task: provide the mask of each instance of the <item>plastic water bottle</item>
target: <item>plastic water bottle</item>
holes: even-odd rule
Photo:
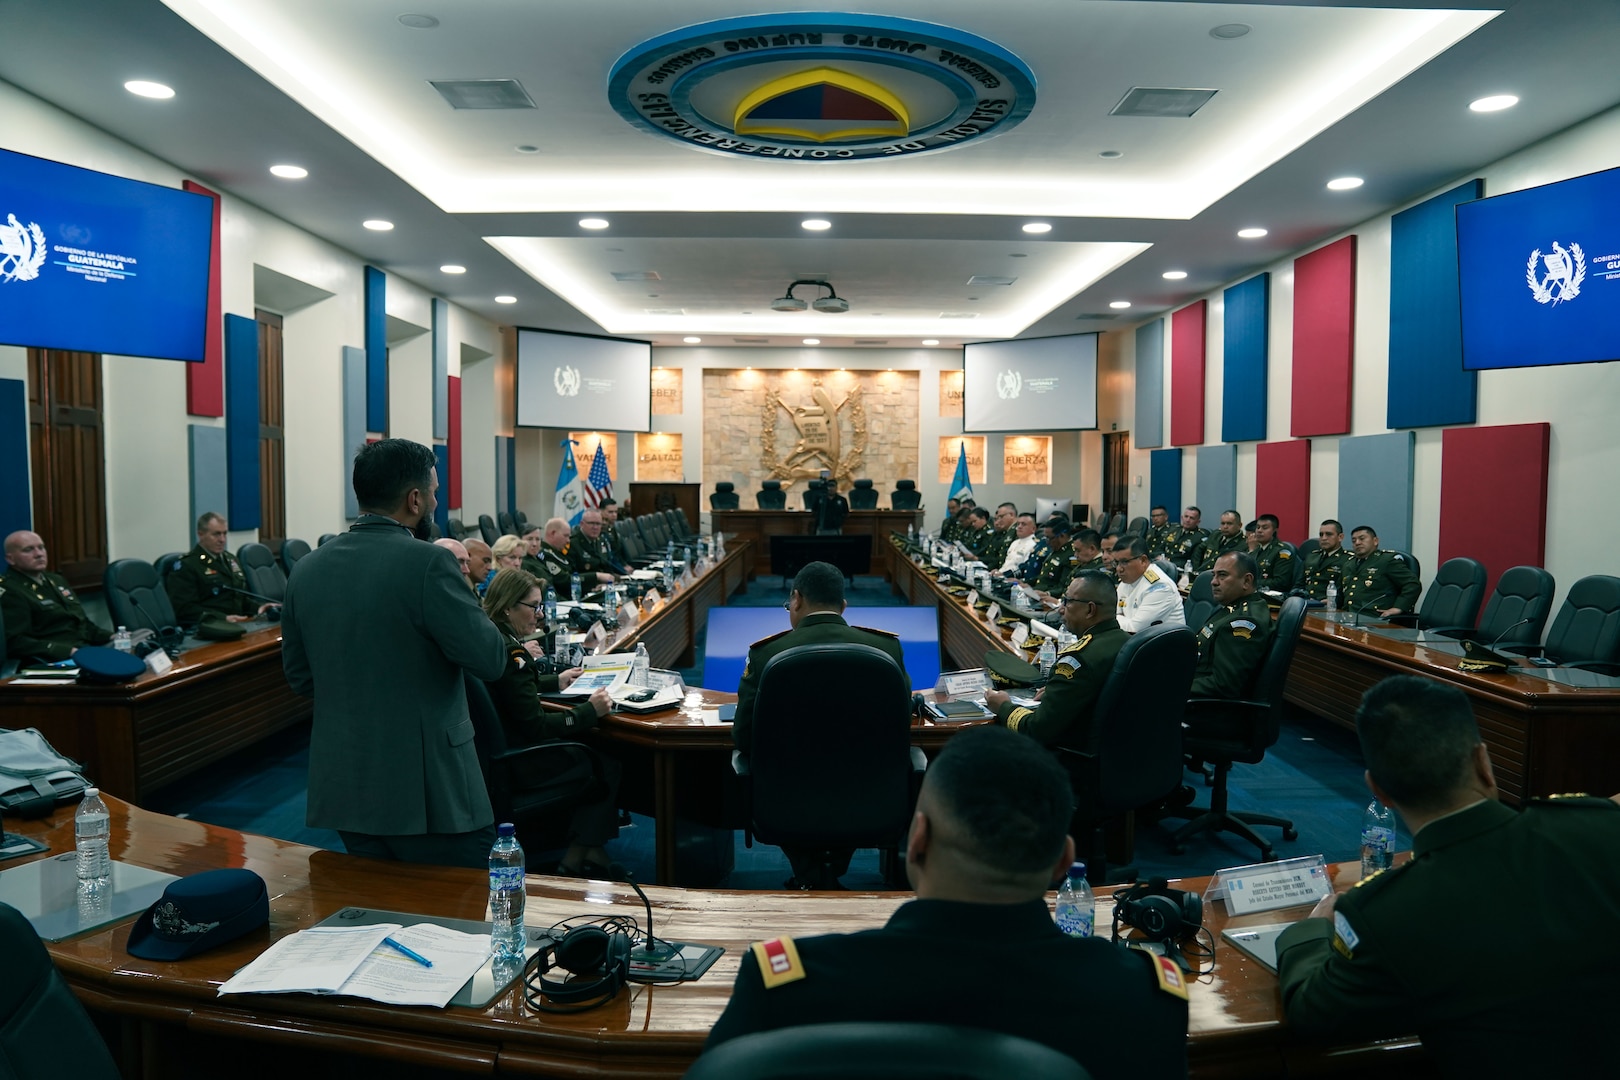
[[[619,590],[616,583],[611,583],[606,586],[604,597],[604,606],[609,614],[616,614],[619,607]]]
[[[1325,597],[1325,610],[1330,613],[1338,612],[1338,591],[1336,582],[1330,580],[1326,586]]]
[[[1183,567],[1180,579],[1178,584],[1180,589],[1184,591],[1189,590],[1193,567],[1190,558]]]
[[[649,683],[650,658],[644,642],[638,642],[632,662],[631,669],[628,681],[632,686],[646,687]]]
[[[509,822],[498,825],[498,837],[489,854],[489,906],[492,923],[492,951],[496,957],[522,959],[524,947],[525,870],[524,853],[515,835],[515,826]]]
[[[1058,890],[1055,911],[1055,922],[1061,932],[1075,938],[1088,938],[1093,935],[1095,903],[1094,896],[1086,878],[1086,865],[1082,862],[1074,862],[1071,867],[1068,876]]]
[[[557,616],[557,600],[555,591],[549,584],[545,590],[544,599],[543,614],[547,626],[555,623]]]
[[[573,602],[578,603],[582,595],[582,575],[576,573],[571,576],[570,586],[571,590],[571,598]]]
[[[1043,637],[1042,643],[1037,654],[1037,662],[1042,679],[1049,677],[1056,660],[1057,651],[1052,637]]]
[[[76,865],[80,890],[98,889],[107,884],[111,874],[111,863],[109,849],[110,813],[97,788],[87,788],[75,815]]]
[[[126,627],[120,624],[112,637],[112,647],[119,652],[130,652],[132,648],[131,636]]]
[[[1393,812],[1383,805],[1375,798],[1368,805],[1364,815],[1360,836],[1362,878],[1365,878],[1392,865],[1395,833]]]

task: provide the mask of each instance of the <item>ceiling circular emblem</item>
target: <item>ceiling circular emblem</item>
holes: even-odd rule
[[[612,105],[630,124],[708,152],[759,158],[821,162],[882,159],[956,148],[1012,129],[1033,109],[1036,85],[1033,74],[1017,56],[986,39],[938,24],[868,15],[829,13],[791,13],[751,16],[692,25],[629,49],[613,66],[607,88]]]

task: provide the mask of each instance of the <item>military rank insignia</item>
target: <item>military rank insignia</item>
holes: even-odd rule
[[[1249,640],[1257,625],[1252,621],[1245,619],[1232,620],[1229,625],[1233,635],[1244,640]]]
[[[1359,937],[1355,932],[1342,912],[1335,911],[1333,919],[1334,925],[1333,948],[1340,953],[1347,959],[1353,958],[1355,949],[1359,944]]]
[[[769,989],[805,978],[805,973],[794,942],[789,936],[752,944],[752,950],[765,988]]]

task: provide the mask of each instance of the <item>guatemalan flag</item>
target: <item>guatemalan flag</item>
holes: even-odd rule
[[[948,494],[948,498],[959,500],[973,498],[973,491],[969,477],[968,466],[966,459],[965,442],[959,442],[959,455],[954,476]]]
[[[584,491],[584,500],[586,507],[599,508],[605,500],[612,497],[611,478],[608,471],[605,453],[602,445],[599,441],[587,478]]]
[[[561,444],[564,450],[564,458],[557,480],[554,501],[553,516],[561,518],[572,527],[578,523],[585,509],[585,486],[578,472],[572,447],[576,440],[564,439]]]

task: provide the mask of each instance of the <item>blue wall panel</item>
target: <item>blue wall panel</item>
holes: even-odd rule
[[[227,469],[228,445],[227,428],[201,424],[189,424],[188,429],[188,446],[190,485],[190,521],[185,528],[176,531],[176,547],[189,548],[194,541],[194,524],[205,512],[226,513],[229,495]],[[235,520],[227,515],[229,523],[235,528]]]
[[[1164,320],[1160,318],[1138,327],[1135,334],[1136,377],[1135,396],[1135,438],[1137,448],[1161,447],[1164,443],[1163,419],[1164,413]]]
[[[1165,507],[1172,522],[1178,522],[1182,505],[1182,467],[1183,449],[1179,448],[1153,450],[1150,455],[1149,485],[1150,491],[1150,506],[1161,505]]]
[[[1477,374],[1463,369],[1459,308],[1458,257],[1454,206],[1483,196],[1483,180],[1474,180],[1392,216],[1388,366],[1387,427],[1398,428],[1474,423],[1477,419]]]
[[[1196,466],[1196,503],[1201,509],[1203,527],[1212,530],[1218,525],[1219,514],[1236,506],[1236,472],[1237,446],[1230,444],[1197,447]]]
[[[513,438],[505,436],[495,436],[495,505],[492,509],[492,515],[502,509],[510,509],[510,503],[515,493],[515,481],[513,464]]]
[[[30,480],[26,383],[22,380],[0,380],[0,461],[6,464],[0,471],[0,538],[19,530],[31,529]],[[53,538],[45,538],[48,550]]]
[[[435,469],[438,479],[438,493],[434,519],[441,537],[450,537],[449,524],[449,447],[443,444],[435,444],[433,448],[435,456]]]
[[[343,450],[339,482],[345,498],[345,516],[352,521],[359,516],[358,504],[352,485],[352,465],[355,454],[365,442],[368,429],[366,421],[367,389],[367,358],[364,350],[346,345],[342,348],[343,422]]]
[[[261,522],[260,467],[260,416],[258,326],[254,319],[228,314],[224,316],[225,374],[225,410],[227,442],[228,508],[225,512],[232,531],[257,529]]]
[[[367,265],[364,270],[364,320],[366,431],[386,434],[388,430],[388,354],[386,328],[386,277],[383,271]]]
[[[1408,431],[1343,439],[1338,444],[1339,473],[1338,516],[1348,533],[1361,524],[1370,525],[1377,532],[1382,547],[1411,552],[1415,433]]]
[[[431,303],[431,327],[433,434],[434,439],[447,439],[449,435],[448,391],[449,311],[448,302],[440,298],[432,298]],[[449,489],[446,485],[446,499]]]
[[[504,497],[507,510],[515,515],[518,509],[516,494],[516,439],[508,437],[505,441],[505,476]],[[553,506],[543,505],[536,510],[539,520],[543,521],[552,516]]]
[[[1267,438],[1267,376],[1269,341],[1269,272],[1264,272],[1224,291],[1223,402],[1222,438],[1224,442],[1263,441]]]

